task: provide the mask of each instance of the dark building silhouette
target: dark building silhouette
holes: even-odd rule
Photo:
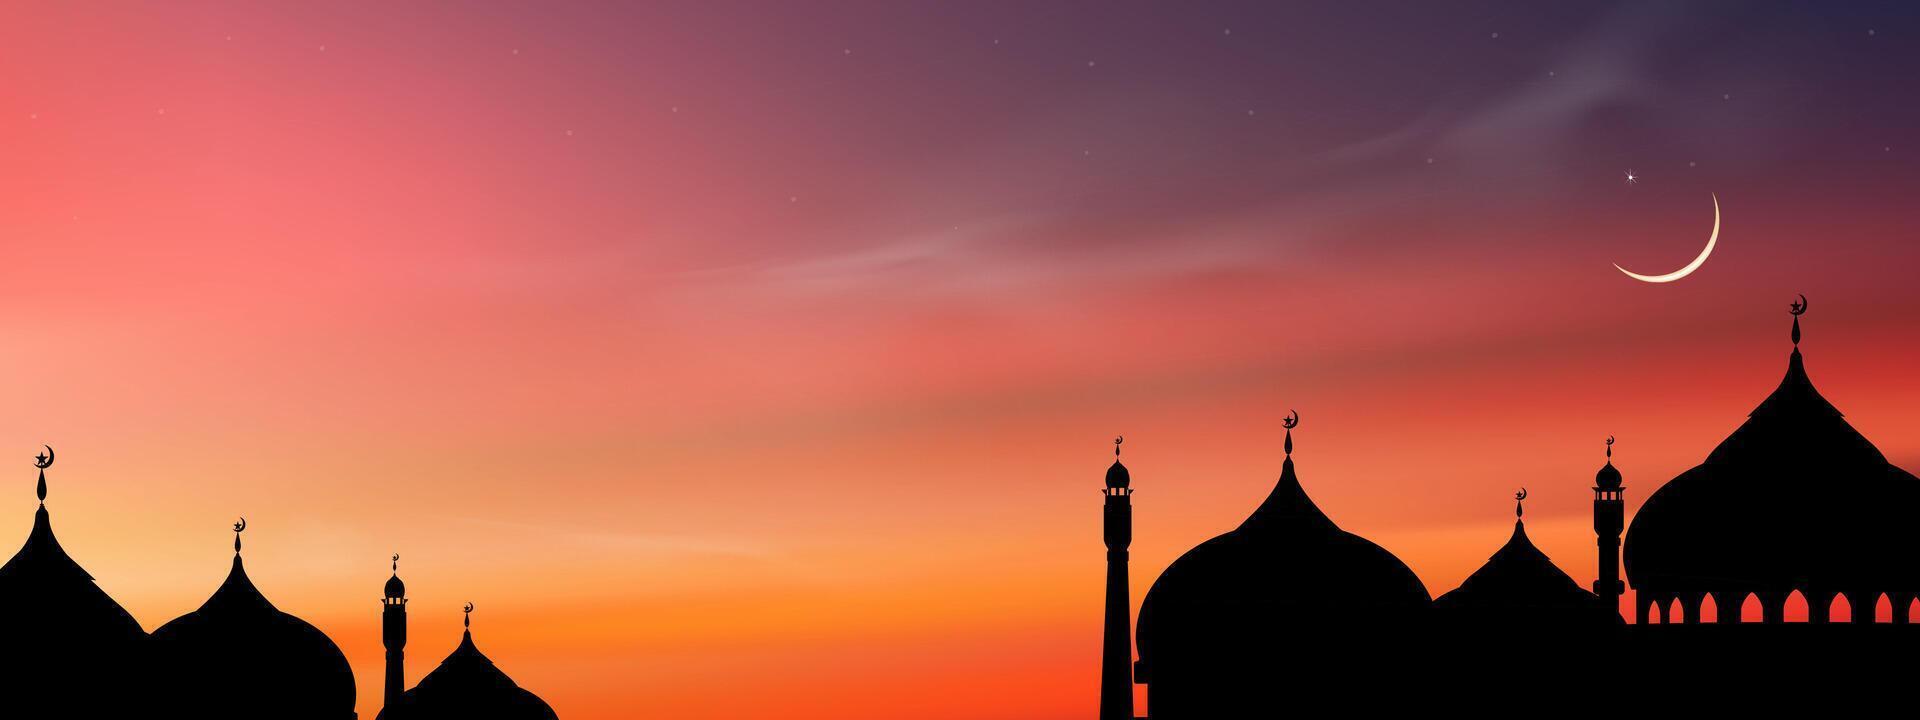
[[[1920,479],[1892,464],[1813,387],[1799,348],[1801,303],[1795,303],[1791,338],[1794,344],[1783,381],[1705,461],[1655,491],[1638,512],[1626,537],[1624,563],[1636,593],[1635,621],[1698,622],[1703,598],[1711,596],[1721,621],[1737,621],[1739,609],[1749,595],[1757,597],[1766,622],[1782,622],[1788,595],[1797,592],[1806,599],[1812,623],[1826,622],[1833,598],[1844,595],[1857,622],[1870,622],[1879,597],[1890,597],[1895,622],[1905,622],[1920,581],[1920,535],[1912,531],[1914,514],[1920,507]],[[1679,617],[1668,609],[1677,601]]]
[[[124,712],[123,702],[138,697],[144,680],[146,633],[131,615],[96,585],[92,576],[67,554],[54,534],[46,501],[48,493],[46,470],[55,459],[51,447],[35,459],[40,472],[36,492],[40,502],[26,540],[20,550],[0,568],[0,716],[19,717],[51,716],[108,717]]]
[[[356,690],[352,671],[340,649],[326,635],[302,619],[278,610],[251,582],[242,563],[240,533],[246,528],[244,520],[235,524],[234,555],[228,577],[201,607],[156,629],[151,638],[156,670],[164,674],[164,687],[156,693],[161,705],[189,717],[272,717],[305,720],[349,720],[355,717]]]
[[[1598,567],[1593,592],[1617,613],[1618,603],[1625,590],[1620,578],[1620,559],[1621,537],[1624,527],[1624,487],[1621,473],[1612,465],[1612,447],[1615,439],[1610,435],[1606,442],[1606,464],[1595,474],[1593,518],[1598,548]]]
[[[384,587],[382,620],[383,644],[386,650],[383,703],[383,707],[393,707],[405,690],[404,650],[407,640],[406,599],[404,582],[397,575],[398,553],[393,555],[392,575]]]
[[[466,605],[465,631],[458,646],[438,667],[423,678],[418,686],[405,692],[397,702],[389,704],[378,716],[379,720],[470,720],[474,718],[487,718],[491,720],[557,720],[554,711],[539,697],[517,685],[474,645],[471,628],[473,604]]]
[[[1148,687],[1146,715],[1157,720],[1404,713],[1448,706],[1497,717],[1549,707],[1549,714],[1757,714],[1834,714],[1833,707],[1897,707],[1906,701],[1920,634],[1908,614],[1920,589],[1920,542],[1910,519],[1920,511],[1920,479],[1891,464],[1813,388],[1799,349],[1804,298],[1792,305],[1794,348],[1780,386],[1701,464],[1654,491],[1627,527],[1622,474],[1612,463],[1612,437],[1593,486],[1598,574],[1591,590],[1581,588],[1529,540],[1518,503],[1513,534],[1461,587],[1430,602],[1420,581],[1387,551],[1337,528],[1307,497],[1293,469],[1290,416],[1281,480],[1240,528],[1201,544],[1172,563],[1154,583],[1139,611],[1135,681]],[[1798,594],[1809,603],[1809,623],[1783,623],[1788,597]],[[1621,566],[1635,591],[1633,624],[1620,619]],[[1631,662],[1649,671],[1644,682],[1617,682],[1615,668]],[[1827,623],[1836,596],[1852,607],[1851,624]],[[1757,599],[1766,622],[1741,623],[1742,605]],[[1489,681],[1500,683],[1498,702],[1479,697]],[[1889,622],[1874,621],[1878,603],[1892,606]]]
[[[1209,718],[1282,714],[1299,708],[1304,689],[1350,687],[1360,665],[1376,673],[1402,674],[1414,658],[1401,651],[1406,633],[1422,627],[1431,602],[1427,589],[1406,565],[1379,546],[1339,528],[1306,496],[1290,454],[1297,414],[1288,419],[1282,474],[1267,499],[1237,528],[1205,542],[1176,559],[1154,583],[1143,601],[1138,622],[1135,682],[1147,685],[1150,715],[1165,718]]]
[[[1536,547],[1526,535],[1522,503],[1526,496],[1524,489],[1516,495],[1514,530],[1508,541],[1456,589],[1434,599],[1435,621],[1459,625],[1476,632],[1500,632],[1517,627],[1533,634],[1545,628],[1604,627],[1619,623],[1618,610],[1607,605],[1604,599],[1581,587]]]
[[[353,720],[357,689],[350,667],[334,642],[314,626],[273,606],[248,578],[241,555],[245,519],[235,524],[234,556],[227,578],[199,608],[148,633],[67,554],[54,535],[45,502],[48,494],[46,471],[55,458],[51,447],[37,457],[39,506],[24,546],[0,568],[0,718],[92,720],[96,718],[228,718],[290,720]],[[383,628],[387,657],[384,717],[549,720],[557,716],[543,700],[516,685],[473,645],[470,631],[453,654],[413,690],[404,690],[404,649],[406,642],[406,588],[397,575],[397,554],[383,600]]]
[[[1119,458],[1123,438],[1115,438],[1115,460],[1106,473],[1104,495],[1104,533],[1107,555],[1106,611],[1103,647],[1099,716],[1101,720],[1131,720],[1133,713],[1132,645],[1130,638],[1130,599],[1128,569],[1128,549],[1131,542],[1132,528],[1130,474]]]

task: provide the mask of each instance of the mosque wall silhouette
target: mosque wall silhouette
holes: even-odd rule
[[[354,720],[357,692],[351,668],[335,643],[314,626],[277,608],[248,578],[241,555],[245,519],[235,524],[234,554],[228,576],[199,608],[146,633],[135,619],[96,585],[90,575],[62,549],[50,526],[46,472],[55,457],[51,448],[36,458],[40,504],[25,545],[0,570],[0,718],[225,718],[293,720]],[[395,556],[382,603],[386,667],[381,720],[438,720],[442,719],[555,720],[556,714],[543,700],[518,686],[475,647],[471,630],[472,603],[467,605],[467,628],[455,650],[411,690],[404,687],[407,603]]]
[[[1135,718],[1135,685],[1144,687],[1144,717],[1161,719],[1347,715],[1360,711],[1428,711],[1439,705],[1482,715],[1672,713],[1682,709],[1775,716],[1838,702],[1906,703],[1920,641],[1909,613],[1920,589],[1920,479],[1893,465],[1814,389],[1799,349],[1805,297],[1791,306],[1793,347],[1782,382],[1704,462],[1655,490],[1625,527],[1623,474],[1612,464],[1613,437],[1592,486],[1598,569],[1595,585],[1583,589],[1529,541],[1518,501],[1512,535],[1460,587],[1434,598],[1405,564],[1381,547],[1341,529],[1309,499],[1292,457],[1298,414],[1287,417],[1281,476],[1270,494],[1238,527],[1198,545],[1171,563],[1151,586],[1129,639],[1127,556],[1132,537],[1132,476],[1117,456],[1106,473],[1104,509],[1108,572],[1100,693],[1100,720]],[[1631,623],[1620,614],[1622,564],[1635,594]],[[1830,623],[1829,606],[1837,596],[1849,603],[1851,623]],[[1807,622],[1785,622],[1791,598],[1807,602]],[[1741,610],[1756,599],[1764,621],[1742,623]],[[1874,621],[1882,598],[1892,607],[1890,622]],[[1703,622],[1703,603],[1715,607],[1714,622]],[[1649,679],[1623,681],[1629,667]]]

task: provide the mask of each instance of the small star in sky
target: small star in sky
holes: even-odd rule
[[[1695,161],[1689,161],[1688,163],[1688,167],[1695,167],[1697,166],[1697,162]]]
[[[1232,32],[1230,28],[1225,28],[1227,29],[1223,29],[1223,35],[1231,35],[1231,31]]]
[[[165,115],[166,113],[166,109],[164,108],[160,108],[157,110],[157,114],[161,115]]]
[[[515,48],[511,50],[511,54],[516,56],[520,54],[520,50],[521,49]]]
[[[1247,110],[1247,115],[1250,116],[1254,116],[1256,113],[1256,111],[1252,109],[1248,109],[1250,110]]]
[[[1722,99],[1725,100],[1730,100],[1730,94],[1723,94]]]
[[[574,135],[574,131],[571,129],[567,129],[569,130],[565,130],[565,135],[570,137]]]
[[[1625,174],[1625,183],[1629,185],[1635,185],[1639,180],[1639,176],[1629,169]]]
[[[1431,157],[1425,158],[1425,163],[1430,165],[1435,163],[1435,159]]]
[[[327,50],[327,46],[325,45],[319,45],[319,50],[323,52]]]
[[[1547,74],[1550,78],[1554,77],[1558,76],[1557,75],[1556,71],[1551,71],[1551,70],[1547,72]]]
[[[1091,68],[1091,67],[1095,67],[1096,64],[1095,61],[1090,60],[1087,62],[1087,66]]]
[[[1875,36],[1876,34],[1876,30],[1874,29],[1870,29],[1866,32],[1870,36]]]
[[[28,116],[30,120],[37,120],[38,118],[38,114],[36,113],[32,113]]]
[[[1501,35],[1497,32],[1492,32],[1491,35],[1491,39],[1498,39]]]

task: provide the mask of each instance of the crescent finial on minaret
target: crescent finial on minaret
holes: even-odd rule
[[[397,553],[392,554],[392,566],[393,570],[397,575],[397,563],[401,556]]]
[[[236,537],[234,543],[234,550],[237,554],[241,552],[242,545],[240,535],[247,527],[247,522],[242,515],[233,526]]]
[[[1805,294],[1800,294],[1798,301],[1790,304],[1790,314],[1794,317],[1791,334],[1792,343],[1797,346],[1801,339],[1801,332],[1798,318],[1806,312],[1808,308],[1808,302]]]
[[[1125,440],[1123,434],[1115,437],[1114,443],[1115,447],[1114,452],[1117,461],[1120,456],[1121,446]]]
[[[1612,453],[1612,447],[1615,442],[1615,436],[1609,435],[1605,442],[1606,446],[1605,453],[1609,463]]]
[[[1523,501],[1527,498],[1528,494],[1526,488],[1522,487],[1515,493],[1516,507],[1516,518],[1522,517],[1523,513]]]
[[[464,610],[465,616],[463,619],[463,626],[470,629],[471,623],[471,614],[474,609],[474,604],[470,601],[465,604]]]

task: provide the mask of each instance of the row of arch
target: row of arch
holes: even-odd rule
[[[1882,593],[1808,592],[1794,591],[1730,592],[1675,594],[1639,593],[1636,598],[1634,623],[1639,624],[1715,624],[1805,622],[1809,623],[1906,624],[1920,616],[1915,607],[1920,601],[1916,593]],[[1737,612],[1722,614],[1719,608],[1738,608]],[[1855,612],[1853,608],[1871,608],[1862,612]]]

